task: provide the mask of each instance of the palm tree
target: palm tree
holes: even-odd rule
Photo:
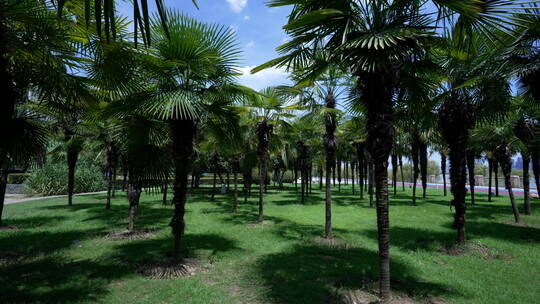
[[[379,240],[380,286],[381,296],[385,302],[390,295],[389,258],[389,231],[387,177],[387,160],[392,147],[394,133],[392,123],[393,99],[403,61],[415,55],[421,56],[425,45],[433,34],[433,26],[436,21],[420,12],[420,7],[429,2],[413,1],[373,1],[361,2],[349,0],[332,1],[272,0],[270,6],[294,5],[288,24],[283,28],[292,36],[292,40],[278,48],[284,55],[254,69],[254,72],[270,66],[301,66],[311,48],[325,48],[331,52],[333,62],[350,67],[352,73],[358,77],[357,89],[365,105],[367,116],[368,149],[374,162]],[[486,24],[499,24],[502,18],[501,9],[512,6],[514,1],[508,1],[503,3],[465,2],[435,0],[435,4],[439,6],[442,15],[448,13],[453,16],[457,12],[464,21],[475,26],[485,28]],[[318,69],[313,69],[313,73],[318,73]]]
[[[33,158],[42,154],[45,149],[47,143],[46,139],[48,134],[38,114],[32,109],[25,106],[29,101],[38,100],[42,103],[61,103],[65,100],[55,98],[64,90],[70,90],[64,86],[70,83],[76,78],[66,72],[66,64],[73,64],[74,55],[76,50],[70,45],[71,41],[68,37],[69,25],[65,19],[59,19],[55,17],[55,12],[49,9],[43,2],[26,0],[18,1],[9,0],[0,2],[0,90],[3,95],[0,105],[1,136],[0,149],[0,225],[1,221],[8,170],[14,166],[26,163]]]
[[[170,145],[168,135],[167,125],[160,120],[150,119],[136,115],[131,115],[126,117],[121,121],[113,136],[119,139],[120,145],[119,149],[122,154],[126,156],[126,160],[128,173],[127,196],[129,204],[129,218],[128,231],[131,233],[135,232],[135,221],[139,211],[139,204],[140,198],[143,188],[151,188],[162,189],[163,182],[168,180],[173,166],[170,154]]]
[[[284,119],[290,116],[290,113],[296,109],[295,105],[289,104],[289,99],[286,94],[274,87],[270,87],[260,91],[259,94],[252,94],[248,101],[248,105],[252,110],[251,116],[255,125],[255,133],[257,137],[257,151],[259,163],[259,197],[258,204],[259,208],[258,219],[259,223],[263,223],[264,219],[264,191],[267,181],[268,162],[270,141],[273,134],[273,129],[287,123]]]
[[[234,31],[226,27],[198,22],[175,11],[170,11],[168,22],[168,31],[159,25],[158,20],[154,21],[153,33],[156,61],[149,61],[151,78],[158,90],[152,93],[142,106],[145,112],[167,122],[170,129],[175,176],[173,187],[173,197],[174,213],[170,223],[174,237],[173,261],[178,263],[182,260],[181,251],[181,243],[185,225],[184,219],[188,179],[192,160],[193,142],[198,122],[223,125],[228,123],[237,115],[229,105],[237,100],[239,95],[243,90],[233,83],[238,65],[239,51]]]

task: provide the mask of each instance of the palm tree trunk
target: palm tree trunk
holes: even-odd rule
[[[469,135],[469,130],[474,126],[474,107],[464,101],[462,97],[456,94],[450,97],[442,106],[439,112],[439,123],[442,134],[449,147],[451,192],[453,196],[451,203],[454,207],[455,213],[453,227],[457,232],[457,239],[460,244],[464,244],[466,240],[465,226],[466,218],[466,204],[465,199],[466,193],[465,189],[466,183],[466,151]]]
[[[111,197],[114,198],[116,197],[116,189],[117,173],[118,161],[114,164],[113,168],[112,179],[112,192]]]
[[[374,165],[372,160],[371,159],[367,162],[369,170],[368,171],[368,186],[369,202],[369,206],[372,207],[373,207],[373,203],[374,187],[375,180],[374,173],[375,175],[374,169]]]
[[[326,164],[326,170],[330,171],[334,168],[334,187],[335,185],[335,179],[336,161],[335,156],[337,145],[335,134],[334,136],[337,126],[336,114],[332,113],[325,114],[325,128],[326,132],[323,138],[323,145],[325,150]],[[325,215],[325,238],[332,238],[333,236],[332,230],[331,211],[332,195],[330,185],[329,175],[327,173],[326,186]],[[335,109],[336,103],[332,90],[330,88],[325,99],[325,105],[327,109]],[[340,181],[340,173],[337,174]]]
[[[129,215],[129,220],[128,229],[130,232],[134,231],[135,227],[135,221],[138,214],[139,205],[140,197],[142,191],[142,187],[136,181],[134,185],[131,181],[128,185],[127,190],[127,196],[130,208]]]
[[[68,175],[68,205],[72,207],[72,200],[74,192],[75,176],[76,166],[79,153],[77,151],[70,149],[68,149],[67,153]]]
[[[494,162],[492,158],[488,157],[488,172],[489,170],[488,177],[488,202],[492,202],[492,180],[493,166],[493,162]]]
[[[499,167],[499,161],[495,159],[494,162],[494,167],[493,165],[494,172],[495,192],[495,196],[498,197],[499,197],[499,181],[498,177]]]
[[[398,162],[396,153],[392,153],[391,155],[392,169],[392,182],[394,194],[395,196],[397,193],[397,176]]]
[[[358,181],[360,186],[360,200],[363,200],[364,192],[364,181],[365,177],[364,172],[365,162],[366,164],[365,157],[365,143],[361,142],[355,145],[358,163],[358,167],[357,169],[359,177]]]
[[[502,145],[497,148],[495,152],[497,160],[501,167],[504,177],[505,182],[505,186],[508,192],[516,224],[520,222],[520,215],[515,199],[511,183],[511,164],[512,166],[511,154],[509,150],[507,145]]]
[[[380,277],[379,282],[380,296],[383,302],[389,301],[390,295],[390,283],[389,226],[390,228],[389,217],[388,180],[388,161],[392,148],[394,140],[394,129],[392,120],[393,112],[393,105],[392,101],[394,77],[381,72],[379,73],[363,73],[360,78],[363,82],[359,83],[359,88],[363,91],[366,102],[367,114],[367,135],[368,149],[370,153],[370,158],[374,165],[373,176],[374,174],[377,211],[377,216],[379,260],[379,273]]]
[[[413,138],[411,148],[411,153],[412,153],[411,157],[413,164],[413,170],[412,185],[413,189],[412,198],[412,205],[416,207],[416,196],[417,182],[419,175],[420,171],[419,166],[420,143],[419,135],[415,132],[413,132]]]
[[[323,180],[323,170],[322,166],[319,166],[319,190],[322,190]]]
[[[422,140],[420,141],[419,150],[420,165],[421,177],[423,193],[421,197],[426,198],[427,182],[427,169],[428,163],[427,148],[427,144]]]
[[[175,166],[175,177],[173,187],[173,198],[172,203],[174,206],[174,212],[170,224],[174,238],[174,244],[173,259],[176,263],[181,261],[181,243],[185,225],[184,219],[188,180],[193,152],[193,140],[196,130],[196,126],[194,122],[190,120],[171,120],[169,124],[171,130],[174,162]]]
[[[216,183],[217,175],[215,171],[213,174],[213,183],[211,197],[211,201],[214,201],[215,199],[216,187]]]
[[[336,185],[336,165],[334,162],[334,165],[332,169],[332,173],[333,187],[337,186]]]
[[[267,119],[265,119],[259,123],[257,127],[258,144],[259,164],[260,169],[259,176],[259,212],[258,219],[259,223],[264,223],[264,195],[266,184],[267,167],[268,157],[268,148],[270,137],[272,131],[272,127],[269,123]]]
[[[475,203],[475,183],[474,176],[475,158],[474,154],[475,153],[468,149],[467,154],[467,164],[468,172],[469,184],[471,199],[471,204],[474,205]]]
[[[168,184],[169,184],[168,180],[164,182],[163,187],[162,206],[163,205],[167,205],[167,200],[168,188]]]
[[[2,217],[4,206],[7,182],[8,172],[7,158],[5,157],[0,156],[0,227],[1,227],[3,223],[2,221]]]
[[[402,186],[402,191],[405,192],[405,183],[403,171],[403,162],[402,155],[399,155],[399,159],[398,157],[399,163],[400,171]]]
[[[338,192],[340,192],[341,186],[341,160],[337,160],[337,171],[338,187]]]
[[[354,171],[355,165],[355,161],[353,160],[350,165],[351,165],[351,176],[352,184],[351,182],[352,188],[352,195],[355,195],[355,169]]]
[[[446,176],[446,163],[447,159],[446,158],[446,154],[442,152],[440,152],[441,160],[441,170],[443,181],[443,190],[444,196],[447,196]]]
[[[526,215],[531,215],[530,193],[529,175],[529,171],[530,155],[527,153],[522,153],[523,171],[523,177],[524,199],[524,211]]]
[[[348,177],[349,179],[348,170],[349,170],[348,165],[348,161],[345,161],[344,164],[344,177],[345,175],[344,184],[347,185],[348,185]]]
[[[333,236],[332,230],[331,211],[331,199],[332,201],[331,184],[330,175],[326,174],[325,192],[326,196],[325,197],[325,238],[332,238]],[[333,153],[327,151],[326,156],[326,168],[327,172],[330,172],[332,168],[332,161]]]
[[[112,198],[115,185],[115,181],[114,180],[115,178],[114,173],[115,175],[116,161],[117,158],[116,153],[116,149],[112,143],[108,145],[107,154],[107,169],[108,173],[107,184],[107,190],[106,209],[110,211],[111,205],[111,198]]]
[[[233,174],[234,189],[233,194],[233,203],[232,205],[233,209],[233,213],[236,213],[237,209],[238,201],[238,180],[237,173],[236,170]]]

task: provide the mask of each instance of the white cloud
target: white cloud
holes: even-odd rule
[[[253,40],[252,40],[250,41],[246,44],[247,49],[248,48],[253,47],[255,44]]]
[[[244,18],[244,20],[249,20],[252,18],[248,15],[245,15]]]
[[[246,6],[247,4],[247,0],[226,0],[229,4],[230,8],[235,12],[238,13],[242,11]]]
[[[269,68],[261,71],[255,74],[251,74],[250,72],[255,66],[245,66],[239,69],[243,74],[239,79],[240,84],[247,86],[255,90],[260,90],[267,87],[286,84],[290,84],[290,82],[287,78],[289,74],[282,69],[274,68]]]

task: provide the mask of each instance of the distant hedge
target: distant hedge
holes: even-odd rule
[[[48,162],[41,168],[34,170],[25,181],[26,190],[29,194],[36,195],[56,195],[67,194],[67,181],[68,169],[66,163],[58,163]],[[99,167],[88,163],[81,162],[77,166],[75,178],[75,192],[77,193],[101,191],[106,189],[105,179]]]

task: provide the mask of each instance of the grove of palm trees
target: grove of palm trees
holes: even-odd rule
[[[540,2],[518,0],[272,0],[258,4],[256,0],[194,1],[132,0],[0,0],[0,303],[490,303],[535,303],[540,301],[540,88]],[[274,39],[268,18],[282,23],[273,30],[286,38]],[[257,54],[251,36],[266,41]],[[248,84],[245,77],[258,77],[265,86]],[[269,79],[273,72],[284,76],[278,82]]]

